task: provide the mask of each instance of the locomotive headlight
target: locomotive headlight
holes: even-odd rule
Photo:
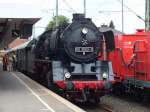
[[[108,78],[108,73],[104,72],[102,75],[103,78],[106,79]]]
[[[68,72],[65,73],[65,78],[69,79],[71,76],[72,75]]]
[[[83,35],[84,34],[87,34],[88,33],[88,29],[84,27],[82,30]]]

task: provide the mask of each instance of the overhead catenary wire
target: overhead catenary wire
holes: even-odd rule
[[[67,0],[62,0],[72,11],[76,13],[75,9],[72,8],[66,1]]]
[[[121,2],[123,1],[119,0],[116,0],[119,2],[122,4],[123,4],[124,8],[125,7],[136,16],[144,22],[145,22],[145,19],[144,19],[134,11],[125,4]]]
[[[75,14],[76,12],[77,11],[70,6],[72,5],[70,5],[65,1],[67,0],[61,0],[68,6],[68,10],[67,8],[60,8],[57,10],[67,10],[65,11],[69,10],[68,11],[70,10],[74,12]],[[50,9],[52,8],[48,9],[50,8],[44,8],[40,10],[44,11],[42,12],[47,12],[47,13],[51,11],[55,11],[57,9],[55,8]],[[57,2],[59,1],[55,1]],[[56,3],[56,4],[57,4],[58,3]]]

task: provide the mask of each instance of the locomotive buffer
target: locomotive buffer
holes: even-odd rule
[[[84,112],[83,110],[74,105],[68,101],[57,95],[51,91],[40,85],[34,81],[25,76],[21,73],[17,72],[6,72],[0,71],[0,112]]]

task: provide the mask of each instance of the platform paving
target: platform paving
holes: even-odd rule
[[[19,72],[12,72],[4,71],[0,70],[0,112],[83,112],[85,111],[81,109],[68,101],[61,97],[44,87],[32,80],[27,77],[23,74]]]

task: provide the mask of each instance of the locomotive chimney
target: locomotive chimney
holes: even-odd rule
[[[85,19],[85,14],[77,13],[75,14],[73,14],[73,21],[83,19]]]

